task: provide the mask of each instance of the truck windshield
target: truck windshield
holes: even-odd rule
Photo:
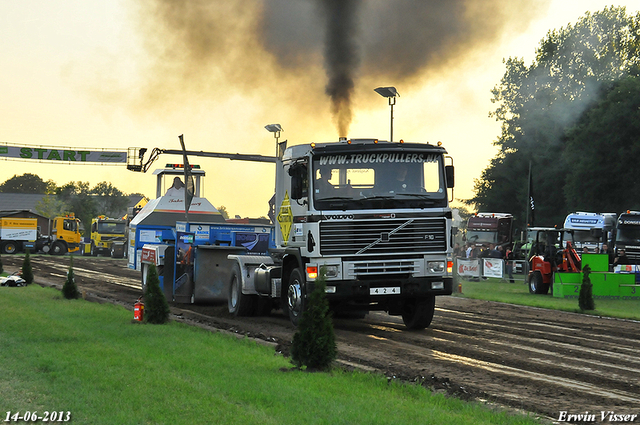
[[[566,241],[571,241],[580,245],[575,246],[581,246],[581,244],[586,243],[593,244],[597,244],[601,242],[601,238],[596,236],[592,235],[591,231],[587,230],[574,230],[571,232],[565,232],[563,239]]]
[[[494,243],[494,244],[498,242],[497,237],[497,232],[467,230],[466,237],[468,241],[477,244],[489,244]]]
[[[99,222],[97,229],[98,233],[103,234],[125,234],[125,223],[123,222],[118,223],[112,222]]]
[[[616,242],[620,242],[626,244],[640,244],[640,226],[634,225],[629,226],[619,226],[617,230],[616,238]]]
[[[321,155],[314,157],[313,164],[312,194],[315,208],[319,210],[326,209],[414,208],[447,206],[447,193],[444,179],[442,155],[419,152],[413,153],[409,152],[395,153],[376,152],[371,154]]]

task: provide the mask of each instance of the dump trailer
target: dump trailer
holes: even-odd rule
[[[68,252],[74,252],[80,249],[81,236],[79,230],[80,221],[72,214],[65,216],[56,217],[52,220],[51,231],[51,235],[42,235],[38,227],[37,218],[4,218],[0,219],[0,251],[5,254],[12,254],[25,251],[50,253],[54,255],[62,255]]]
[[[36,218],[0,218],[0,251],[4,254],[13,254],[17,252],[23,252],[28,249],[32,252],[40,251],[45,247],[49,247],[49,238],[41,236]]]
[[[370,139],[341,139],[337,142],[305,144],[286,148],[281,143],[278,157],[185,151],[186,155],[204,156],[276,163],[275,224],[273,228],[234,229],[224,225],[214,231],[219,235],[228,229],[231,241],[196,243],[197,234],[192,231],[193,224],[183,224],[186,234],[181,237],[175,229],[175,243],[162,247],[150,245],[141,250],[141,261],[158,264],[163,261],[164,289],[167,293],[167,262],[173,267],[182,261],[179,253],[189,251],[188,259],[194,263],[192,294],[181,292],[180,296],[198,301],[198,290],[222,293],[227,300],[229,311],[238,316],[262,314],[281,307],[293,323],[297,325],[320,273],[326,276],[326,295],[333,310],[339,312],[365,312],[379,310],[401,316],[408,329],[423,329],[431,324],[435,307],[435,296],[452,294],[452,215],[449,205],[449,189],[453,189],[453,166],[443,146],[418,143],[394,143]],[[187,279],[174,272],[172,286],[182,288]],[[267,251],[253,252],[248,248],[273,244]],[[274,234],[275,242],[260,240],[259,234]],[[165,238],[157,233],[147,235],[151,238]],[[178,242],[186,245],[182,250],[177,247]],[[206,273],[196,270],[205,267]],[[183,153],[164,151],[159,153]]]

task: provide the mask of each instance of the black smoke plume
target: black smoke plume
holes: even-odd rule
[[[318,89],[323,86],[331,99],[333,112],[340,136],[347,136],[355,94],[374,97],[373,87],[396,86],[401,93],[460,64],[470,53],[488,50],[508,33],[518,34],[547,7],[549,0],[227,0],[138,0],[137,19],[152,63],[145,75],[147,82],[142,92],[147,99],[157,103],[170,102],[188,95],[214,99],[220,95],[220,84],[224,83],[225,95],[232,91],[266,98],[265,103],[276,97],[283,98],[299,112],[326,110],[326,99]],[[317,70],[324,66],[325,82],[316,81]]]

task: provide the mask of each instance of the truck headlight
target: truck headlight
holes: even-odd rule
[[[428,261],[427,264],[427,268],[430,273],[437,273],[439,274],[444,272],[445,268],[445,262],[443,261]]]
[[[326,277],[333,278],[338,277],[339,271],[339,266],[337,265],[325,265],[324,268]]]

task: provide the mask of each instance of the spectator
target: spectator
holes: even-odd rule
[[[626,265],[630,264],[629,260],[624,249],[619,249],[613,263],[614,267],[617,265]]]
[[[185,191],[184,189],[184,185],[182,181],[179,176],[178,178],[177,175],[174,179],[173,184],[167,191],[165,195],[166,196],[180,196],[184,195]]]
[[[454,257],[458,258],[462,256],[462,248],[461,248],[459,243],[455,243],[454,250],[453,248],[453,253]]]
[[[505,255],[505,264],[507,273],[509,277],[509,281],[510,283],[514,283],[513,270],[515,255],[512,250],[510,246],[507,246],[507,249]]]

